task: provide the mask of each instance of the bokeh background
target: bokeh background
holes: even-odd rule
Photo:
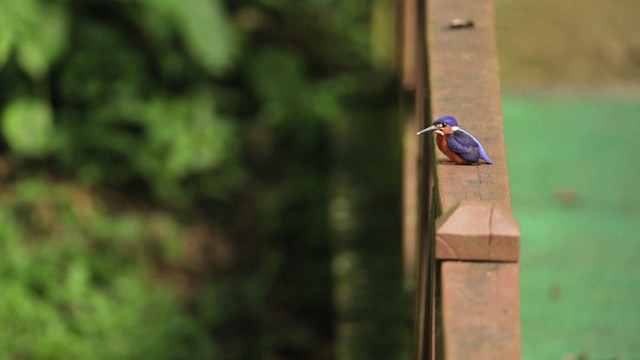
[[[640,197],[637,188],[640,177],[640,162],[634,158],[640,150],[640,26],[635,19],[640,13],[640,3],[631,0],[601,1],[531,1],[497,0],[498,42],[502,72],[505,130],[514,212],[522,227],[521,309],[524,359],[638,359],[640,351],[640,317],[638,312],[640,272],[635,265],[640,259]]]
[[[0,0],[0,359],[397,359],[406,357],[413,324],[402,287],[401,244],[401,146],[399,137],[395,2],[388,0],[47,0]],[[639,353],[640,317],[637,313],[640,247],[637,237],[640,197],[637,190],[640,123],[640,25],[640,3],[634,0],[598,1],[496,0],[506,139],[515,214],[522,226],[522,318],[524,359],[632,359]]]
[[[397,138],[397,81],[394,73],[395,5],[391,1],[169,0],[5,0],[0,2],[0,98],[2,139],[0,149],[0,359],[325,359],[369,348],[384,358],[395,358],[402,341],[394,314],[402,300],[400,254],[400,145]],[[367,268],[382,276],[374,282]]]

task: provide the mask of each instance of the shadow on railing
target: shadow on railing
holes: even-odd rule
[[[415,295],[416,317],[415,358],[420,359],[521,359],[519,305],[519,226],[512,216],[502,121],[493,7],[492,0],[407,0],[403,0],[401,31],[404,136],[404,256],[407,288]],[[446,157],[436,150],[430,135],[420,139],[414,134],[437,118],[446,115],[452,115],[459,119],[460,125],[477,137],[495,162],[491,165],[470,166],[445,164]]]

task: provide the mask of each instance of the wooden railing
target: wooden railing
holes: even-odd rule
[[[520,359],[519,264],[519,226],[512,216],[502,121],[493,4],[491,0],[403,0],[401,29],[404,108],[404,214],[405,270],[408,287],[416,296],[416,359],[470,360]],[[495,164],[478,166],[448,165],[430,137],[416,137],[415,132],[443,115],[454,115],[461,125],[482,142]]]

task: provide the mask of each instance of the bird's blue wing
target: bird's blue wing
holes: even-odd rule
[[[479,160],[479,146],[478,142],[474,140],[474,138],[458,130],[452,134],[446,137],[447,144],[449,148],[463,159],[468,162],[474,163]]]
[[[488,163],[494,163],[488,156],[479,141],[469,133],[462,129],[459,129],[451,135],[446,137],[447,144],[449,148],[467,162],[474,163],[481,159]]]

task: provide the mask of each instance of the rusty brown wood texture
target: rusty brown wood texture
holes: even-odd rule
[[[434,216],[429,215],[432,211],[433,176],[432,167],[433,157],[425,154],[425,146],[430,146],[431,142],[415,137],[415,128],[422,125],[426,109],[426,85],[425,48],[426,44],[425,33],[425,3],[421,0],[404,0],[401,4],[400,41],[402,45],[402,94],[401,117],[403,121],[404,167],[403,196],[403,234],[405,270],[405,289],[411,294],[416,295],[412,306],[415,310],[415,357],[422,358],[431,354],[434,329],[433,312],[435,305],[435,280],[434,242],[429,239],[429,229],[434,227]]]
[[[472,360],[499,359],[512,360],[520,358],[520,332],[518,324],[520,320],[519,301],[519,268],[517,263],[478,262],[460,262],[446,261],[442,263],[441,274],[443,351],[444,359],[451,360]]]
[[[417,52],[418,30],[418,19],[417,14],[418,0],[403,0],[400,7],[400,44],[402,49],[400,62],[401,66],[401,73],[402,85],[404,89],[408,89],[415,90],[417,83],[417,70],[418,56]]]
[[[417,160],[422,155],[419,148],[419,140],[415,135],[415,128],[420,126],[418,113],[424,116],[423,106],[419,108],[415,100],[417,95],[417,87],[422,88],[420,96],[424,90],[424,73],[423,68],[418,69],[416,65],[419,60],[423,61],[422,54],[417,53],[419,33],[418,33],[417,0],[404,0],[399,7],[400,20],[399,33],[399,41],[401,50],[399,62],[401,66],[400,70],[402,82],[400,118],[402,122],[403,150],[403,259],[405,279],[405,286],[411,290],[415,287],[419,248],[419,185],[419,169]]]
[[[493,4],[491,0],[428,0],[427,5],[427,39],[430,91],[430,101],[432,118],[428,122],[445,115],[451,115],[457,118],[460,126],[474,135],[483,145],[495,164],[482,166],[458,166],[441,163],[437,164],[437,183],[442,209],[446,211],[461,201],[472,200],[490,201],[511,212],[511,204],[503,132],[496,46]],[[455,19],[464,19],[473,21],[473,27],[451,29],[450,24]],[[443,161],[448,159],[437,150],[437,159]]]
[[[518,261],[519,257],[519,248],[520,229],[518,224],[509,212],[490,202],[466,201],[459,203],[437,219],[436,226],[436,249],[435,258],[442,260],[471,260]]]
[[[501,109],[493,4],[492,0],[426,0],[426,21],[424,25],[426,36],[427,89],[430,115],[424,119],[425,125],[446,114],[457,117],[460,126],[474,135],[483,145],[496,164],[476,166],[450,165],[446,163],[447,158],[429,141],[431,155],[435,153],[435,162],[432,166],[436,207],[432,212],[440,216],[431,230],[439,274],[435,282],[439,296],[436,306],[424,311],[432,313],[438,340],[424,339],[431,350],[418,353],[418,359],[470,360],[521,359],[519,307],[519,247],[520,230],[517,223],[512,217]],[[420,261],[430,261],[426,256]],[[422,219],[427,224],[431,219]]]

